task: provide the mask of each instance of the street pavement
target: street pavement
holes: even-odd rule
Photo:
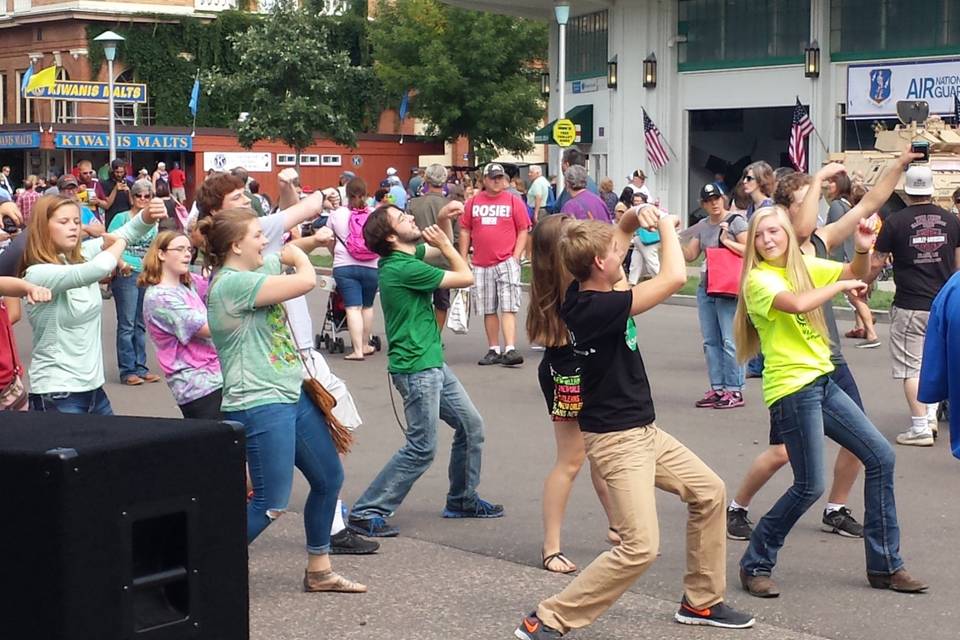
[[[366,595],[303,594],[300,589],[304,560],[301,510],[306,493],[306,483],[298,476],[288,512],[250,547],[251,637],[258,640],[376,638],[403,640],[510,638],[521,615],[571,579],[539,569],[542,483],[554,459],[554,439],[535,377],[540,355],[518,340],[527,363],[515,369],[476,366],[485,349],[481,323],[477,318],[469,336],[445,334],[447,358],[486,421],[486,437],[481,496],[505,504],[506,517],[494,520],[446,520],[442,518],[451,430],[441,427],[439,452],[431,469],[420,479],[392,521],[402,530],[399,538],[384,540],[379,555],[364,557],[334,557],[335,570],[370,585]],[[682,591],[685,510],[675,495],[657,493],[662,547],[657,563],[596,624],[572,635],[580,639],[725,638],[741,633],[756,639],[833,638],[837,639],[956,638],[960,616],[955,609],[959,563],[950,546],[960,528],[960,511],[956,507],[958,464],[943,439],[930,449],[897,447],[896,483],[903,555],[909,570],[932,585],[928,594],[906,595],[870,589],[865,579],[863,543],[820,531],[821,503],[802,518],[789,537],[774,575],[783,591],[779,599],[759,601],[742,592],[737,579],[737,562],[746,542],[727,542],[728,603],[756,614],[759,626],[746,633],[682,626],[671,621]],[[695,308],[663,305],[638,318],[639,343],[653,387],[658,423],[697,453],[725,480],[732,495],[751,460],[766,447],[769,420],[761,402],[759,380],[748,380],[746,408],[726,411],[695,409],[692,405],[707,385]],[[356,498],[404,440],[391,403],[403,414],[399,396],[389,392],[385,353],[356,364],[330,355],[332,368],[349,383],[365,421],[345,465],[344,499]],[[890,440],[909,423],[901,390],[889,376],[886,324],[879,326],[882,348],[863,351],[845,339],[843,348],[859,384],[869,415]],[[585,470],[576,481],[567,512],[563,535],[563,551],[582,568],[606,548],[606,522]],[[117,384],[113,303],[104,305],[106,390],[118,414],[180,417],[163,383],[131,388]],[[790,484],[790,469],[783,469],[755,499],[750,515],[757,520]],[[309,296],[316,329],[324,315],[326,293]],[[29,357],[29,328],[24,321],[15,332],[24,357]],[[849,505],[862,522],[862,477]],[[831,461],[837,446],[827,443]]]

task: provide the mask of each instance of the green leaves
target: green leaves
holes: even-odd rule
[[[533,146],[526,137],[538,127],[544,111],[537,80],[530,69],[547,55],[547,24],[538,22],[452,8],[435,0],[406,0],[393,3],[381,2],[371,32],[374,45],[375,71],[390,95],[399,97],[408,89],[412,90],[410,114],[424,121],[429,131],[451,142],[462,136],[468,136],[479,161],[495,157],[498,147],[516,153],[528,152]]]

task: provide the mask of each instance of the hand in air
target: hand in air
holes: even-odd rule
[[[869,285],[858,279],[851,279],[849,280],[845,280],[839,281],[843,291],[848,291],[859,297],[865,296]]]
[[[151,223],[155,223],[167,218],[166,207],[162,198],[154,197],[151,201],[144,213],[146,222]]]
[[[326,227],[322,227],[315,230],[314,236],[317,243],[321,245],[326,244],[334,240],[334,233],[330,228]]]
[[[660,217],[656,208],[651,205],[641,205],[640,207],[634,209],[638,219],[640,227],[649,230],[653,230],[657,229]]]
[[[47,288],[39,286],[32,286],[29,290],[26,295],[27,302],[30,304],[35,304],[49,302],[52,298],[52,292]]]
[[[456,200],[453,200],[444,206],[438,213],[438,218],[445,219],[454,220],[464,213],[464,204]]]
[[[876,240],[881,224],[878,213],[874,214],[860,221],[855,234],[855,246],[857,251],[864,252],[869,251],[873,246]]]
[[[298,178],[298,172],[293,168],[286,168],[279,172],[278,176],[278,181],[283,185],[289,185]]]
[[[817,176],[821,181],[830,179],[842,173],[846,173],[846,167],[842,164],[838,162],[831,162],[824,166],[817,172]]]
[[[425,242],[431,246],[440,249],[446,246],[452,246],[448,236],[436,225],[432,225],[422,230],[422,235]]]

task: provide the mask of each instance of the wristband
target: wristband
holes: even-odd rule
[[[870,250],[862,251],[855,249],[855,253],[859,255],[866,255],[870,253]]]

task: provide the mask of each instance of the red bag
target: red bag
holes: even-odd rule
[[[739,296],[743,263],[743,258],[720,242],[718,236],[718,247],[709,247],[705,249],[706,272],[705,276],[706,282],[705,288],[708,296],[716,297],[735,298]]]

